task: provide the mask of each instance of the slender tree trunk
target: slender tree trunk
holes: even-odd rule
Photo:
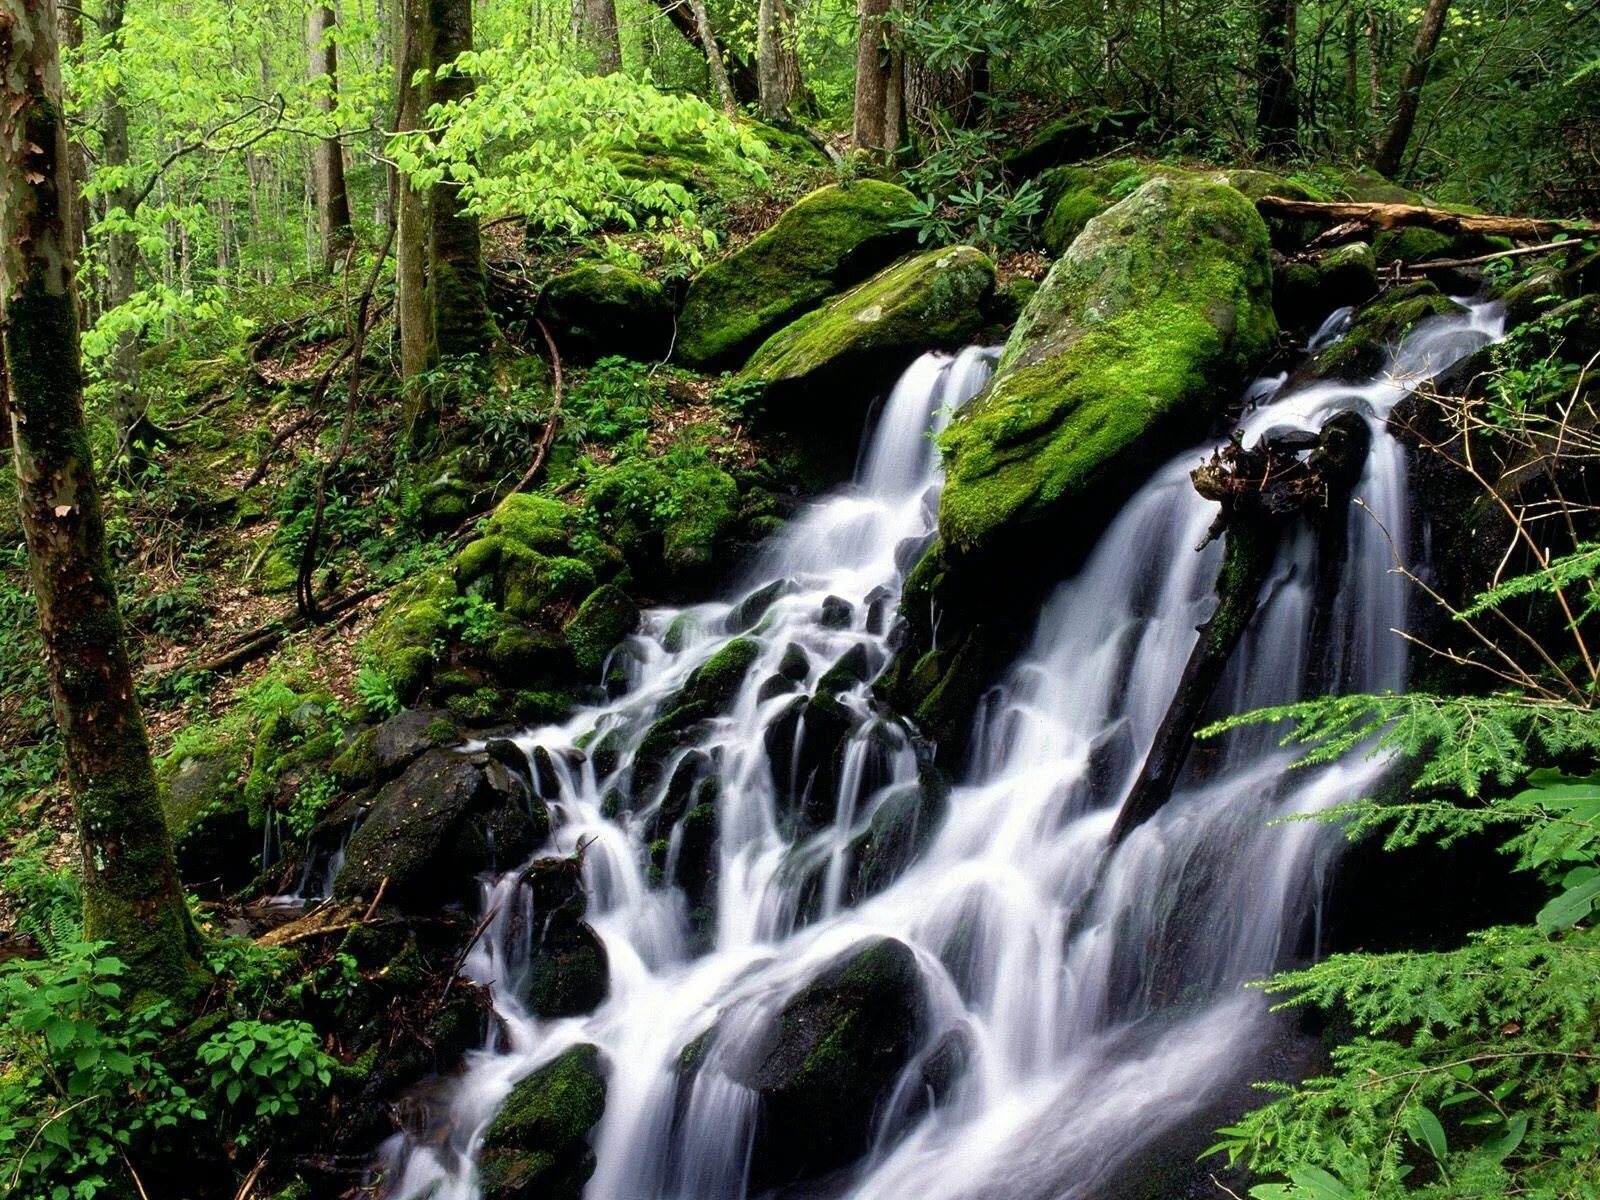
[[[712,42],[737,104],[757,104],[759,100],[759,84],[756,70],[738,55],[713,40]],[[700,0],[654,0],[658,9],[673,25],[686,40],[707,56],[709,66],[712,57],[699,18],[701,14],[694,11]],[[704,23],[704,29],[710,29],[708,18]]]
[[[1344,45],[1345,62],[1344,85],[1344,117],[1349,130],[1354,131],[1359,121],[1359,38],[1358,13],[1353,1],[1345,12]]]
[[[433,187],[428,203],[429,231],[428,283],[432,322],[433,356],[438,359],[486,353],[498,334],[487,305],[487,283],[483,264],[478,217],[465,212],[457,189],[446,181]],[[431,64],[435,69],[473,48],[473,0],[428,0],[432,38]],[[476,86],[470,76],[457,72],[431,82],[431,102],[442,104],[467,101]]]
[[[618,20],[614,0],[583,0],[582,10],[586,37],[595,55],[597,75],[605,76],[618,72],[621,68],[621,50]]]
[[[1368,65],[1368,107],[1370,120],[1375,127],[1381,118],[1381,65],[1379,16],[1376,4],[1368,3],[1366,10],[1366,34]]]
[[[705,52],[713,87],[727,116],[736,119],[738,112],[737,102],[728,75],[721,47],[716,38],[703,0],[686,0],[692,13],[702,46]]]
[[[402,175],[398,182],[396,260],[397,288],[397,319],[401,348],[401,368],[404,381],[403,422],[407,443],[415,445],[427,440],[434,422],[426,390],[415,382],[430,367],[431,321],[427,290],[427,216],[424,196]],[[396,37],[397,131],[402,133],[418,129],[425,101],[420,87],[413,82],[416,72],[425,66],[431,53],[424,0],[397,0],[394,11]]]
[[[20,506],[54,702],[80,838],[85,938],[108,941],[127,964],[134,994],[185,997],[196,980],[197,935],[186,906],[161,808],[104,539],[104,526],[83,413],[75,273],[69,242],[70,168],[62,109],[54,0],[0,0],[0,73],[10,89],[0,121],[0,282]]]
[[[1262,150],[1271,156],[1280,157],[1291,153],[1298,147],[1299,121],[1299,97],[1292,56],[1292,45],[1296,5],[1295,0],[1265,0],[1261,8],[1256,68],[1258,82],[1257,141]]]
[[[784,0],[774,0],[779,45],[778,49],[779,71],[786,108],[806,99],[798,45],[798,27]]]
[[[853,140],[857,149],[876,155],[882,155],[894,148],[890,141],[898,132],[889,128],[887,118],[891,87],[891,63],[887,43],[890,0],[858,0],[859,23],[855,78]]]
[[[127,181],[109,190],[106,197],[108,211],[120,211],[125,221],[131,220],[137,207],[137,195],[130,177],[131,149],[124,86],[118,81],[108,87],[101,114],[102,128],[101,162],[104,168]],[[120,441],[125,450],[137,452],[137,426],[143,414],[139,399],[139,349],[137,332],[123,330],[113,351],[109,370],[112,418]],[[138,247],[134,231],[115,227],[105,237],[105,310],[110,311],[128,303],[136,290]],[[102,11],[101,24],[113,53],[121,55],[126,0],[108,0]]]
[[[345,177],[343,149],[337,136],[318,140],[314,148],[314,170],[318,218],[325,270],[331,272],[348,250],[353,240],[352,222]],[[326,81],[315,97],[318,110],[331,117],[336,108],[338,95],[337,47],[334,35],[337,28],[333,9],[323,4],[313,4],[309,16],[310,74],[313,82]]]
[[[1393,176],[1399,171],[1412,135],[1430,63],[1437,48],[1450,7],[1450,0],[1429,0],[1411,53],[1402,71],[1394,116],[1379,146],[1374,163],[1375,168],[1384,175]]]
[[[757,11],[757,59],[760,113],[763,119],[770,121],[780,119],[787,111],[788,97],[785,89],[780,54],[781,39],[779,33],[776,0],[759,0]]]

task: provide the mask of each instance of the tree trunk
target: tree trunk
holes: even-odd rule
[[[137,207],[137,197],[131,177],[131,149],[124,86],[120,81],[110,84],[103,104],[101,161],[104,168],[125,180],[106,194],[107,213],[118,210],[130,221]],[[111,412],[122,449],[136,450],[136,427],[143,414],[139,401],[139,336],[132,329],[121,332],[110,363]],[[135,292],[138,251],[136,235],[131,229],[115,228],[105,236],[105,308],[107,312],[127,304]],[[126,0],[107,0],[100,22],[114,53],[121,54]]]
[[[614,0],[583,0],[583,11],[586,37],[596,56],[596,74],[604,76],[618,72],[621,68],[621,51],[618,21]]]
[[[342,145],[336,136],[318,140],[313,150],[318,220],[325,270],[331,273],[348,250],[353,240],[351,215],[346,185]],[[337,105],[338,89],[337,72],[336,19],[332,8],[322,4],[314,4],[309,15],[310,74],[313,82],[325,79],[327,84],[315,96],[318,109],[331,117]]]
[[[465,212],[456,188],[447,181],[434,186],[428,199],[429,235],[428,281],[432,326],[432,355],[436,360],[486,353],[498,334],[488,308],[478,217]],[[473,0],[428,0],[432,40],[430,64],[434,69],[450,62],[473,47]],[[430,101],[440,104],[467,101],[476,87],[471,77],[458,71],[430,83]]]
[[[733,92],[727,71],[721,47],[716,38],[703,0],[687,0],[707,61],[712,83],[724,111],[730,119],[738,117],[737,101]]]
[[[757,14],[757,58],[760,112],[763,119],[771,121],[780,119],[786,114],[789,100],[781,57],[781,37],[778,22],[777,0],[759,0]]]
[[[731,50],[713,41],[717,55],[721,58],[736,104],[759,104],[759,83],[756,70],[746,61]],[[689,0],[655,0],[658,9],[690,44],[707,55],[708,63],[711,57],[696,14]],[[709,30],[709,19],[705,25]]]
[[[403,174],[397,185],[396,224],[397,321],[401,348],[401,368],[404,385],[402,412],[405,439],[410,446],[426,441],[434,423],[427,392],[416,380],[429,368],[431,325],[427,291],[427,217],[424,197]],[[424,104],[421,89],[413,81],[416,72],[426,65],[430,53],[424,0],[399,0],[394,9],[397,94],[397,131],[402,133],[418,129]]]
[[[859,23],[855,78],[853,140],[856,148],[877,156],[883,155],[894,148],[891,139],[897,137],[898,130],[888,128],[888,108],[891,95],[891,64],[887,41],[889,33],[887,16],[891,8],[891,0],[858,0]]]
[[[185,997],[196,981],[197,937],[177,874],[136,694],[104,538],[104,525],[84,420],[75,276],[69,242],[70,172],[57,51],[55,0],[9,0],[0,11],[0,73],[12,89],[0,126],[0,284],[21,516],[80,841],[85,938],[109,941],[127,966],[133,994]]]
[[[1393,176],[1400,170],[1415,125],[1421,95],[1431,60],[1437,48],[1450,5],[1450,0],[1429,0],[1411,54],[1402,71],[1394,116],[1379,146],[1374,163],[1375,168],[1384,175]]]
[[[1299,121],[1299,97],[1292,56],[1296,9],[1295,0],[1265,0],[1261,8],[1256,68],[1259,89],[1256,127],[1258,146],[1269,155],[1280,158],[1291,153],[1298,147]]]

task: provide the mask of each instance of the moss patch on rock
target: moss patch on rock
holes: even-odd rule
[[[584,1043],[570,1049],[517,1084],[485,1136],[480,1164],[485,1200],[516,1200],[536,1196],[544,1200],[577,1200],[595,1167],[595,1157],[585,1139],[603,1115],[607,1091],[598,1048]]]
[[[940,528],[946,545],[959,554],[975,554],[1049,520],[1070,520],[1085,494],[1116,477],[1128,478],[1156,453],[1201,432],[1240,381],[1272,347],[1276,334],[1266,227],[1251,203],[1231,187],[1202,181],[1156,178],[1094,221],[1053,269],[1008,342],[993,387],[955,419],[943,439],[948,481],[941,503]]]
[[[820,188],[795,204],[768,230],[730,256],[707,267],[690,286],[679,322],[678,355],[689,365],[722,368],[742,360],[767,337],[835,293],[858,282],[914,244],[915,232],[895,224],[910,217],[916,201],[909,191],[874,179]]]
[[[536,313],[548,323],[563,353],[579,359],[593,359],[611,354],[646,360],[662,358],[671,344],[673,328],[672,304],[661,285],[632,270],[603,262],[584,262],[549,281],[541,293]]]
[[[930,349],[959,347],[975,336],[984,323],[984,307],[994,287],[994,265],[986,255],[972,247],[963,246],[929,252],[899,263],[800,319],[770,338],[755,354],[740,377],[741,381],[766,385],[769,412],[775,396],[803,396],[814,400],[818,388],[850,382],[865,399],[872,382],[899,371],[920,353]]]

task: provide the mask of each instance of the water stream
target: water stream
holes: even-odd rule
[[[490,985],[503,1026],[453,1083],[435,1137],[396,1137],[385,1150],[396,1200],[476,1200],[475,1147],[514,1083],[577,1042],[601,1046],[609,1084],[588,1200],[743,1200],[759,1097],[717,1068],[820,972],[866,940],[892,936],[913,949],[923,980],[922,1051],[959,1032],[966,1069],[933,1104],[912,1065],[879,1113],[868,1158],[814,1194],[870,1200],[1027,1200],[1090,1195],[1171,1130],[1206,1115],[1227,1082],[1254,1076],[1273,1031],[1263,998],[1239,986],[1315,949],[1320,898],[1339,835],[1312,823],[1269,826],[1272,818],[1359,797],[1379,779],[1385,764],[1358,760],[1296,772],[1270,730],[1242,730],[1193,755],[1169,804],[1112,851],[1108,837],[1211,606],[1221,547],[1195,552],[1216,512],[1187,479],[1204,451],[1185,452],[1155,473],[1040,613],[1031,646],[983,705],[968,768],[918,859],[882,891],[861,898],[852,846],[880,808],[919,788],[919,755],[900,725],[875,710],[864,682],[841,694],[856,724],[823,796],[785,773],[805,747],[773,757],[767,734],[796,700],[773,677],[795,677],[802,694],[847,653],[874,675],[890,657],[900,583],[933,533],[939,477],[930,433],[987,382],[992,351],[919,359],[885,403],[852,486],[814,505],[761,554],[726,602],[654,611],[618,655],[629,682],[620,698],[517,740],[547,749],[559,786],[550,854],[583,850],[589,919],[609,953],[611,995],[592,1016],[541,1022],[523,1008],[517,984],[529,953],[518,871],[484,883],[483,909],[496,914],[464,965],[467,976]],[[1373,690],[1404,685],[1407,583],[1393,572],[1393,548],[1410,546],[1404,451],[1383,429],[1389,411],[1410,389],[1500,333],[1498,312],[1482,306],[1417,327],[1372,382],[1284,388],[1281,377],[1253,386],[1242,425],[1248,442],[1273,429],[1314,430],[1346,408],[1365,415],[1375,434],[1339,561],[1318,562],[1331,543],[1308,528],[1285,540],[1255,619],[1219,687],[1218,711],[1242,711],[1324,690]],[[678,752],[629,813],[617,811],[644,730],[704,661],[748,623],[760,650],[737,695],[693,749]],[[684,823],[653,853],[643,834],[689,755],[718,779],[715,893],[698,913],[677,883]],[[714,1026],[717,1038],[685,1098],[677,1076],[682,1049]],[[770,608],[740,604],[769,586]]]

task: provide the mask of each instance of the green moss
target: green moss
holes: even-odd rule
[[[549,323],[564,353],[589,358],[610,354],[655,360],[665,354],[671,343],[673,330],[672,304],[659,284],[629,269],[602,262],[584,262],[549,281],[541,292],[538,314]]]
[[[495,572],[500,563],[504,542],[503,535],[492,535],[471,541],[456,557],[453,567],[458,586],[464,588],[470,583]]]
[[[597,1047],[579,1044],[523,1080],[516,1087],[485,1135],[481,1163],[485,1196],[493,1197],[537,1195],[555,1200],[576,1199],[593,1168],[592,1155],[586,1154],[585,1136],[601,1119],[606,1101],[606,1084]]]
[[[530,550],[545,553],[560,553],[568,549],[568,532],[571,510],[559,500],[525,493],[515,493],[502,501],[488,519],[488,534],[501,536]]]
[[[535,620],[548,608],[575,603],[595,589],[597,583],[593,569],[580,559],[548,555],[524,549],[519,545],[508,544],[503,555],[502,572],[505,612],[520,620]]]
[[[1423,281],[1392,289],[1358,312],[1355,322],[1341,341],[1318,354],[1308,369],[1318,377],[1353,379],[1365,378],[1382,367],[1390,349],[1418,322],[1430,317],[1461,310],[1430,282]]]
[[[984,324],[983,310],[994,284],[994,266],[987,256],[970,246],[931,251],[893,266],[775,334],[756,352],[739,379],[800,392],[823,381],[859,378],[888,361],[897,366],[931,347],[953,348],[967,343]]]
[[[913,231],[895,226],[912,215],[916,199],[897,185],[862,179],[850,185],[830,185],[810,194],[789,209],[771,228],[730,256],[706,268],[691,284],[679,322],[678,354],[690,365],[712,367],[735,364],[774,332],[830,296],[864,278],[914,243]]]
[[[614,585],[607,584],[596,589],[582,602],[573,618],[566,624],[564,632],[571,647],[576,668],[584,676],[595,676],[602,670],[605,660],[614,648],[638,627],[639,611],[631,596]]]
[[[749,669],[760,653],[760,644],[751,638],[736,638],[724,645],[696,671],[685,689],[688,698],[718,709],[724,708],[733,700]]]
[[[414,701],[428,682],[432,670],[434,642],[447,638],[449,621],[443,607],[443,597],[456,591],[448,572],[441,572],[435,579],[424,580],[417,596],[397,602],[381,615],[366,640],[365,649],[375,667],[387,676],[404,702]]]
[[[571,714],[575,703],[570,696],[559,692],[524,689],[513,692],[512,705],[514,715],[520,720],[536,724],[554,724],[564,722]]]
[[[437,745],[449,746],[461,741],[461,734],[458,727],[451,722],[441,717],[433,720],[423,729],[423,736]]]
[[[615,540],[634,569],[646,575],[663,575],[673,581],[702,577],[715,560],[719,547],[730,537],[738,523],[738,485],[731,475],[701,456],[673,454],[662,458],[631,458],[615,464],[591,483],[587,497],[590,510]]]
[[[998,538],[1049,519],[1070,520],[1072,510],[1095,486],[1136,469],[1138,460],[1177,437],[1197,433],[1276,339],[1266,227],[1252,205],[1232,187],[1201,181],[1157,178],[1094,221],[1052,271],[1007,344],[993,387],[958,417],[943,438],[948,481],[941,503],[941,532],[946,544],[962,552],[980,551]]]
[[[566,638],[556,631],[532,628],[515,622],[508,622],[490,645],[488,655],[490,665],[502,679],[512,682],[529,682],[540,677],[565,679],[570,674],[573,664],[573,651]]]

